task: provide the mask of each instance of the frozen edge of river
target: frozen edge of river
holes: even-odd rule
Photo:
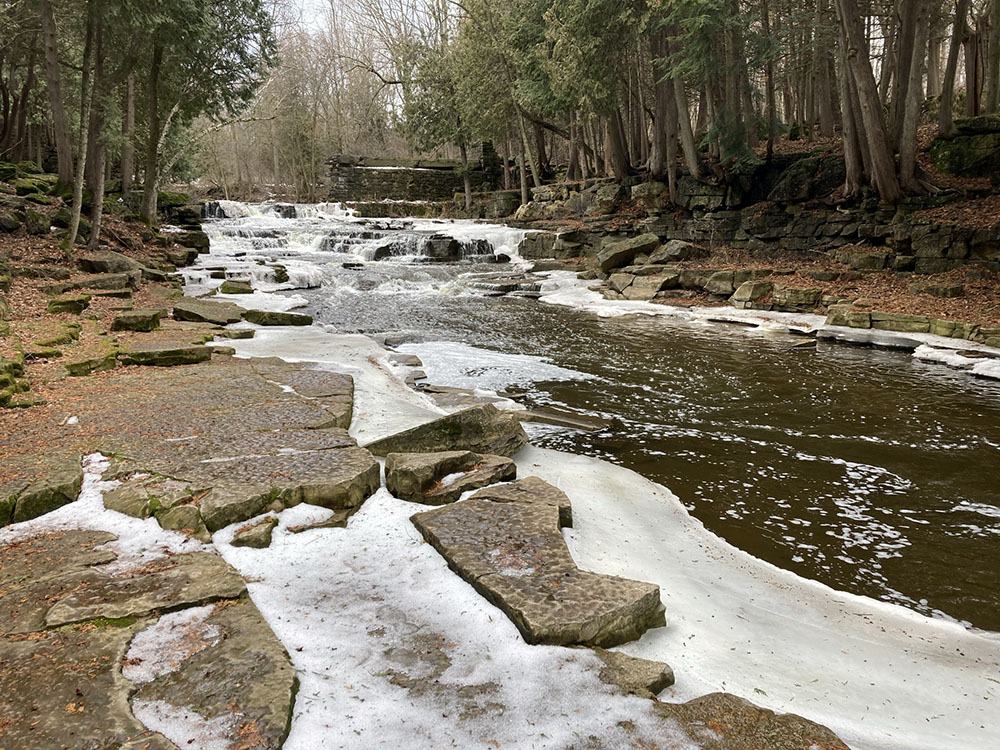
[[[1000,668],[1000,638],[922,616],[899,606],[841,592],[770,565],[729,545],[689,515],[673,493],[629,470],[595,459],[530,447],[516,456],[521,476],[537,475],[568,492],[580,521],[566,537],[581,568],[659,583],[669,625],[621,648],[630,654],[670,662],[678,677],[674,698],[685,700],[717,689],[733,692],[774,710],[795,712],[827,725],[854,747],[905,750],[1000,746],[1000,728],[995,720]],[[261,329],[254,339],[233,342],[239,356],[275,356],[291,361],[306,361],[355,376],[356,406],[352,433],[362,444],[434,418],[441,411],[402,382],[388,365],[387,352],[365,336],[332,334],[317,326],[303,329]]]

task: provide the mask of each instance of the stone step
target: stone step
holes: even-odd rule
[[[510,496],[507,502],[474,499],[413,515],[411,520],[428,542],[444,556],[451,568],[509,616],[529,644],[612,646],[639,638],[648,629],[666,624],[657,585],[579,570],[573,560],[560,531],[563,514],[558,505],[551,503],[554,493],[536,484],[541,491],[536,498],[530,487],[520,489],[532,500],[525,502]]]

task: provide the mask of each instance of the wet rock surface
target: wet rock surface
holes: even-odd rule
[[[469,501],[414,515],[411,519],[426,540],[445,557],[450,567],[510,617],[528,643],[611,646],[639,638],[647,629],[665,624],[658,586],[579,570],[574,562],[560,532],[560,511],[558,505],[542,503]]]
[[[364,446],[376,455],[385,456],[392,453],[424,452],[422,453],[462,450],[505,456],[512,456],[528,443],[528,438],[515,416],[500,411],[489,403],[454,413],[371,443]]]
[[[386,458],[386,485],[391,493],[401,499],[429,505],[442,505],[456,501],[464,492],[502,481],[513,479],[516,475],[516,466],[511,459],[500,456],[484,455],[466,451],[454,451],[438,453],[391,453]]]

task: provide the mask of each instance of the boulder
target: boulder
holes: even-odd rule
[[[707,251],[701,247],[685,241],[674,239],[660,246],[650,255],[649,263],[654,264],[662,264],[678,262],[707,255]]]
[[[188,641],[174,647],[180,653],[161,657],[170,666],[141,684],[131,697],[133,711],[139,718],[160,717],[165,707],[168,715],[193,715],[209,726],[225,728],[219,740],[185,745],[183,731],[178,744],[182,747],[222,747],[261,750],[280,750],[289,731],[298,684],[295,671],[287,652],[252,601],[245,599],[236,602],[226,602],[213,608],[205,619],[192,628],[193,634]],[[144,743],[135,743],[129,750],[144,748]]]
[[[927,333],[930,329],[930,320],[927,316],[877,312],[877,311],[870,312],[871,328],[879,330],[885,330],[910,333]]]
[[[768,196],[768,200],[778,203],[785,203],[810,200],[828,196],[844,183],[846,174],[843,157],[838,155],[816,156],[799,159],[786,168]]]
[[[953,138],[936,138],[931,145],[930,155],[936,167],[942,171],[958,176],[971,178],[995,176],[1000,170],[1000,118],[995,117],[990,120],[983,118],[955,121],[959,134]]]
[[[159,328],[161,318],[166,314],[164,309],[138,309],[116,313],[111,326],[111,331],[126,331],[149,332]]]
[[[754,303],[765,298],[772,293],[773,286],[770,282],[754,281],[746,281],[739,286],[735,291],[731,299],[735,308],[748,309]]]
[[[708,279],[704,287],[704,291],[712,295],[728,297],[734,293],[734,272],[730,271],[715,271]]]
[[[374,455],[385,456],[391,453],[425,453],[464,450],[485,454],[512,456],[528,443],[528,437],[517,418],[512,414],[500,411],[491,404],[484,404],[444,416],[413,428],[375,441],[366,446]]]
[[[654,181],[633,186],[631,190],[631,196],[633,201],[640,201],[648,212],[654,213],[662,211],[666,208],[669,203],[669,197],[667,193],[667,186],[663,183],[658,181]]]
[[[231,544],[238,547],[249,547],[257,549],[261,549],[269,547],[271,543],[273,530],[278,523],[278,519],[274,517],[268,517],[259,521],[240,528],[234,534]]]
[[[816,288],[779,287],[774,287],[773,298],[775,309],[789,311],[811,310],[817,306],[822,296],[822,289]]]
[[[386,456],[385,472],[387,489],[395,496],[403,500],[429,505],[442,505],[456,501],[464,492],[481,488],[494,483],[514,479],[516,475],[516,466],[510,458],[492,455],[484,455],[468,451],[452,451],[432,453],[391,453]]]
[[[624,653],[595,648],[594,652],[604,664],[599,673],[599,679],[606,684],[616,687],[624,693],[650,698],[654,697],[675,682],[674,673],[668,664],[630,656]]]
[[[469,498],[476,500],[486,500],[496,503],[519,503],[533,505],[547,505],[557,508],[560,527],[573,527],[571,501],[562,490],[535,476],[530,476],[525,478],[481,489]]]
[[[80,314],[88,307],[91,300],[91,295],[87,294],[65,294],[48,301],[47,312],[51,314],[63,313]]]
[[[80,456],[71,456],[52,465],[41,478],[29,483],[14,495],[9,497],[4,504],[11,508],[9,522],[15,523],[32,519],[50,512],[77,499],[83,482],[83,474]],[[3,524],[8,522],[8,516],[0,519]]]
[[[184,504],[175,506],[155,514],[157,521],[162,528],[169,530],[182,531],[187,533],[203,542],[210,542],[211,538],[201,517],[198,506],[191,504]]]
[[[655,234],[647,233],[630,239],[609,243],[597,254],[597,264],[601,271],[606,273],[629,264],[640,254],[652,252],[659,244],[659,239]]]
[[[649,301],[653,299],[663,290],[676,286],[678,274],[666,275],[636,276],[634,282],[622,292],[626,299],[637,301]]]
[[[594,201],[592,205],[592,212],[601,215],[613,214],[627,199],[628,193],[627,189],[618,183],[609,183],[600,186],[596,191],[594,197]]]
[[[118,252],[112,251],[105,251],[98,253],[82,255],[78,261],[81,268],[85,271],[96,274],[113,274],[135,272],[141,272],[143,264]]]
[[[243,314],[243,318],[249,322],[263,326],[306,326],[313,324],[313,318],[309,315],[287,312],[252,310],[246,310]]]
[[[952,298],[964,295],[964,285],[960,284],[914,284],[909,287],[910,294],[926,294],[932,296],[944,298]]]
[[[38,236],[47,234],[50,230],[50,223],[48,217],[31,209],[24,210],[24,226],[29,234]]]
[[[219,291],[224,294],[253,294],[253,288],[250,282],[239,280],[226,280],[219,286]]]

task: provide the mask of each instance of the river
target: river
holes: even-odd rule
[[[494,251],[516,256],[517,230],[460,222],[356,221],[333,205],[287,209],[224,203],[207,226],[213,249],[188,276],[189,288],[208,292],[221,275],[253,279],[259,288],[279,294],[335,331],[397,336],[400,351],[419,355],[430,382],[440,385],[526,392],[525,406],[546,406],[609,420],[608,428],[594,432],[529,425],[535,444],[601,458],[625,466],[671,489],[705,526],[737,547],[778,566],[839,589],[883,600],[980,629],[1000,630],[1000,499],[1000,385],[915,359],[909,354],[820,342],[813,348],[791,348],[804,340],[781,327],[747,328],[708,321],[705,316],[598,315],[549,301],[567,298],[550,292],[573,285],[566,272],[525,287],[525,296],[491,297],[498,277],[517,275],[505,266],[485,262]],[[431,237],[457,237],[463,259],[455,263],[427,263]],[[289,281],[274,272],[282,264]]]

